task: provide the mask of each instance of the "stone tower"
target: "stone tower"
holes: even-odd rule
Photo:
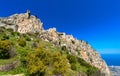
[[[30,18],[30,10],[27,10],[26,13],[27,20],[28,19]]]

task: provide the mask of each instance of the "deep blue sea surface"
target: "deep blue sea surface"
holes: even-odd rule
[[[120,66],[120,54],[101,54],[101,56],[105,61],[108,65],[108,66],[112,66],[112,65],[116,66]]]

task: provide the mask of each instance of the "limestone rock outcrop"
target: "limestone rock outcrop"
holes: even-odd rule
[[[40,33],[39,37],[47,41],[52,43],[56,46],[61,47],[65,47],[68,51],[70,53],[79,57],[83,59],[90,64],[98,68],[98,70],[99,68],[101,72],[101,76],[110,76],[110,72],[108,67],[104,60],[100,57],[99,53],[98,53],[86,42],[82,40],[78,40],[71,35],[67,35],[64,33],[60,33],[56,31],[56,28],[51,28],[45,31],[44,29],[44,31]]]
[[[0,25],[1,27],[5,26],[7,28],[11,28],[15,31],[17,31],[21,33],[26,33],[31,32],[36,33],[34,32],[39,32],[39,36],[38,37],[45,40],[46,41],[50,42],[55,46],[60,47],[64,47],[64,49],[67,49],[69,53],[79,57],[83,59],[88,63],[98,68],[101,72],[101,76],[110,76],[110,72],[108,67],[104,60],[100,57],[99,53],[98,53],[86,42],[82,40],[79,40],[75,38],[71,35],[66,35],[65,33],[61,33],[56,31],[56,28],[51,28],[47,30],[44,30],[42,26],[42,22],[34,16],[32,15],[30,15],[30,11],[27,11],[27,13],[19,14],[15,14],[6,18],[0,18]]]
[[[38,19],[34,16],[32,15],[30,15],[30,11],[26,11],[28,12],[20,14],[15,14],[10,16],[6,18],[0,18],[0,24],[3,24],[1,25],[0,26],[4,26],[5,24],[6,28],[11,28],[15,31],[17,31],[21,33],[34,32],[41,32],[39,31],[43,30],[42,25],[43,23]]]

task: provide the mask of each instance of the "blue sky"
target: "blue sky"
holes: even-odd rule
[[[27,9],[31,10],[31,13],[39,18],[40,18],[44,25],[42,26],[46,29],[50,28],[51,27],[56,27],[58,32],[65,32],[68,34],[72,34],[75,38],[80,39],[82,39],[89,42],[92,46],[95,49],[102,54],[115,53],[120,53],[120,0],[11,0],[1,0],[0,3],[0,15],[1,17],[5,17],[11,15],[15,13],[24,13]]]

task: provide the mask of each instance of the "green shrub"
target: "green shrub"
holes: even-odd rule
[[[77,58],[77,60],[80,64],[81,65],[87,67],[91,67],[91,65],[86,62],[86,61],[81,58]]]
[[[67,58],[69,61],[69,63],[76,63],[77,62],[75,56],[69,54],[68,53]]]
[[[13,29],[11,28],[7,28],[7,31],[12,32],[13,32]]]
[[[86,73],[87,73],[88,76],[93,75],[97,72],[99,72],[97,68],[93,66],[92,66],[88,68]]]
[[[59,75],[66,76],[68,75],[68,70],[69,72],[68,67],[68,62],[66,56],[62,55],[60,52],[56,52],[54,53],[53,54],[53,58],[52,56],[53,62],[53,72],[55,75]]]
[[[9,36],[7,35],[3,35],[2,39],[0,40],[8,40],[9,38]]]
[[[77,69],[77,67],[76,63],[71,63],[71,69],[76,71]]]
[[[68,59],[71,66],[71,69],[77,71],[77,58],[75,56],[68,54],[67,55],[67,59]]]
[[[26,39],[27,41],[31,41],[31,38],[27,37]]]
[[[28,53],[26,57],[26,62],[28,63],[27,66],[29,73],[31,76],[44,76],[46,69],[47,71],[47,66],[49,62],[50,57],[49,56],[49,52],[44,49],[41,45],[39,45],[39,49],[35,49],[35,50]]]
[[[12,45],[12,42],[11,42],[7,40],[3,40],[5,41],[0,41],[0,59],[8,59],[10,57],[9,52],[10,49]]]
[[[31,41],[31,38],[28,36],[25,37],[26,41]]]
[[[52,75],[58,75],[67,76],[68,74],[68,62],[66,56],[63,55],[59,52],[54,52],[50,53],[50,49],[47,48],[47,49],[43,46],[47,46],[43,43],[41,41],[37,48],[34,49],[34,51],[29,52],[26,57],[25,60],[26,58],[27,66],[28,70],[30,75],[33,76],[37,76]]]
[[[0,32],[1,34],[5,31],[5,27],[0,27]]]
[[[26,46],[26,42],[24,38],[20,38],[18,41],[18,43],[21,47],[25,47]]]
[[[85,71],[88,76],[94,76],[95,73],[99,73],[99,72],[98,68],[95,67],[91,65],[81,58],[78,57],[77,60],[81,66],[86,68],[86,71]]]
[[[14,36],[20,36],[20,33],[18,32],[12,32],[10,33]]]

